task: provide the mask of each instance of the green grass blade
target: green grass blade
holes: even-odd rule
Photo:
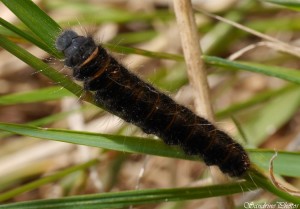
[[[283,190],[282,190],[276,186],[270,181],[268,177],[267,177],[257,170],[253,169],[250,169],[246,178],[249,182],[253,182],[268,191],[289,202],[293,203],[299,206],[300,202],[300,198],[296,196],[293,196],[287,192]]]
[[[28,92],[16,93],[8,95],[2,96],[0,96],[0,105],[7,105],[22,104],[27,103],[38,102],[54,100],[60,99],[67,96],[72,96],[72,94],[64,88],[55,86],[56,87],[50,87],[42,89],[40,89]]]
[[[119,43],[123,45],[130,44],[135,44],[145,42],[150,40],[157,36],[158,34],[156,31],[152,30],[147,30],[149,31],[135,32],[137,31],[128,33],[122,33],[113,38],[114,39],[109,42],[111,43]]]
[[[58,72],[45,63],[14,43],[2,36],[0,36],[0,46],[7,50],[9,52],[17,57],[39,72],[50,78],[50,79],[59,84],[74,94],[78,97],[82,96],[83,91],[82,87],[78,85],[64,75]],[[85,93],[85,99],[92,102],[93,100],[91,95],[87,93],[86,95]]]
[[[210,64],[214,66],[223,67],[229,69],[239,70],[240,69],[248,71],[253,72],[264,74],[270,76],[279,78],[298,84],[300,84],[300,72],[297,70],[288,68],[273,66],[269,66],[255,63],[231,61],[229,60],[217,57],[209,56],[203,56],[204,61],[208,64]]]
[[[15,33],[1,25],[2,23],[0,25],[0,35],[4,35],[3,36],[15,39],[20,39],[20,36],[19,36]]]
[[[235,183],[222,185],[200,187],[188,188],[164,189],[157,189],[139,190],[119,192],[114,192],[99,194],[69,197],[58,199],[33,201],[1,205],[0,208],[11,209],[38,209],[42,208],[45,209],[49,208],[64,209],[69,209],[73,208],[82,209],[90,208],[88,209],[115,208],[120,208],[127,207],[131,205],[137,205],[149,203],[153,203],[175,201],[191,200],[232,194],[256,189],[256,185],[248,182],[239,182]]]
[[[200,44],[203,46],[201,46],[205,54],[217,54],[223,50],[224,50],[229,46],[231,42],[230,40],[234,40],[229,37],[232,36],[236,33],[236,28],[228,24],[222,22],[218,22],[209,32],[204,35],[203,39],[214,40],[212,41],[208,41],[204,44]],[[241,6],[241,11],[231,11],[226,14],[225,18],[231,20],[231,21],[240,22],[244,17],[244,16],[248,14],[245,12],[249,6],[244,4],[245,5]],[[225,40],[229,40],[230,41],[223,41]]]
[[[53,51],[53,49],[49,47],[38,39],[39,38],[34,37],[28,33],[25,32],[16,27],[8,22],[1,18],[0,19],[0,25],[1,25],[9,30],[23,38],[28,41],[34,44],[40,48],[44,50],[50,54],[57,55],[55,56],[59,56],[59,54],[57,54],[57,51]]]
[[[184,154],[182,150],[175,146],[168,146],[161,141],[148,138],[134,137],[93,133],[65,130],[49,129],[41,128],[25,125],[14,124],[0,123],[0,129],[4,131],[12,132],[17,134],[39,138],[83,145],[108,149],[124,152],[148,154],[166,157],[195,160],[201,160],[194,156],[188,156]],[[270,150],[250,150],[250,157],[254,163],[262,167],[266,167],[270,159]],[[281,164],[274,162],[275,171],[281,172],[279,174],[285,175],[300,176],[300,168],[295,169],[296,163],[292,165],[290,163],[286,164]],[[300,154],[289,153],[283,152],[279,152],[278,158],[277,162],[281,162],[281,157],[285,160],[290,160],[291,162],[300,161]]]
[[[250,20],[244,24],[248,27],[255,30],[266,33],[271,32],[281,31],[286,32],[286,31],[291,32],[295,32],[300,30],[300,25],[299,21],[295,21],[295,19],[290,17],[283,17],[285,16],[277,17],[271,16],[271,17],[264,19]]]
[[[26,124],[33,126],[43,126],[51,123],[57,121],[64,119],[68,116],[70,115],[78,112],[81,111],[81,112],[87,110],[87,106],[82,106],[79,108],[73,109],[69,111],[61,112],[42,118],[32,121]]]
[[[43,160],[38,160],[37,162],[29,164],[30,168],[29,170],[28,167],[24,165],[24,167],[20,167],[15,170],[17,172],[11,172],[7,175],[2,175],[0,179],[0,193],[7,191],[15,186],[20,182],[25,182],[36,177],[44,174],[48,167],[51,160],[47,159]]]
[[[79,111],[82,111],[87,110],[87,106],[85,106],[83,107],[68,111],[56,113],[49,116],[45,117],[35,120],[31,121],[25,124],[35,126],[43,126],[47,125],[56,121],[62,120],[66,118],[68,116]],[[2,131],[4,132],[0,132],[0,139],[13,135],[14,134],[10,132],[6,132]]]
[[[300,87],[296,88],[286,92],[279,97],[276,97],[266,104],[261,108],[255,111],[255,114],[251,115],[247,120],[248,121],[243,122],[243,130],[250,144],[256,147],[257,146],[264,142],[265,139],[272,134],[288,121],[289,121],[292,116],[298,111],[300,104]]]
[[[27,27],[48,46],[53,50],[51,51],[57,51],[55,48],[55,41],[53,37],[57,37],[61,30],[60,26],[53,20],[44,12],[30,0],[0,0],[27,26]]]
[[[69,27],[73,25],[78,25],[78,23],[85,24],[100,24],[109,22],[118,23],[125,23],[135,21],[144,21],[163,20],[167,20],[174,19],[174,15],[168,10],[164,10],[148,12],[136,12],[130,11],[115,7],[109,6],[102,4],[101,6],[97,7],[91,4],[87,4],[86,2],[74,1],[46,1],[45,3],[49,9],[60,10],[72,10],[80,14],[78,17],[70,19],[61,24]]]
[[[285,93],[294,89],[299,88],[299,86],[293,85],[288,85],[286,86],[278,89],[265,92],[258,94],[251,98],[245,101],[241,102],[231,105],[228,107],[218,111],[215,116],[219,119],[223,119],[222,118],[228,117],[248,108],[252,107],[255,105],[260,104],[276,97],[280,96]]]
[[[180,149],[166,145],[159,140],[148,139],[139,137],[131,137],[115,135],[102,134],[86,132],[80,132],[67,130],[49,129],[35,127],[26,125],[8,124],[2,123],[0,125],[0,129],[18,134],[30,136],[38,138],[46,139],[65,142],[84,145],[109,149],[125,152],[134,153],[154,154],[154,155],[187,159],[192,159],[192,157],[186,156]]]
[[[298,164],[299,164],[300,154],[299,152],[295,152],[279,151],[277,157],[274,161],[274,171],[276,174],[293,177],[299,178],[300,176],[300,168]],[[274,150],[254,149],[248,149],[249,152],[251,157],[252,162],[253,162],[260,167],[266,170],[270,169],[269,168],[269,163],[272,157],[275,153],[275,151]],[[288,162],[290,163],[285,163]]]
[[[160,52],[154,52],[147,50],[140,49],[131,47],[127,47],[113,44],[103,44],[106,48],[114,52],[118,52],[124,54],[135,54],[142,55],[147,57],[163,59],[167,59],[177,61],[184,61],[184,60],[183,56],[175,54],[166,53]]]
[[[284,6],[298,11],[300,10],[300,1],[298,0],[263,0],[266,2],[272,3],[278,5]]]
[[[299,86],[293,85],[289,85],[282,88],[265,92],[260,93],[249,99],[245,101],[231,105],[228,107],[218,111],[215,116],[219,119],[225,118],[237,113],[248,108],[266,101],[275,97],[280,96],[285,93],[285,92],[290,91],[296,88],[299,88]]]
[[[175,92],[183,86],[188,83],[188,80],[186,72],[185,65],[182,61],[181,63],[178,63],[174,65],[176,66],[172,66],[172,70],[164,68],[160,69],[159,69],[154,73],[148,77],[148,81],[153,84],[161,90],[166,92],[170,92],[174,93]]]
[[[58,172],[52,175],[44,177],[33,182],[20,186],[15,189],[0,194],[0,201],[4,201],[9,199],[15,196],[25,192],[28,191],[38,188],[43,185],[56,181],[74,172],[78,171],[83,170],[91,166],[96,164],[99,161],[97,160],[92,160],[83,164],[74,166]]]
[[[149,154],[168,157],[173,157],[185,159],[191,158],[192,157],[185,156],[184,153],[175,147],[165,145],[161,141],[157,140],[150,139],[138,137],[132,137],[113,135],[101,134],[85,132],[81,132],[65,130],[51,129],[46,129],[25,125],[0,123],[0,129],[18,134],[39,138],[64,142],[84,145],[109,149],[125,152],[134,153],[140,153]]]

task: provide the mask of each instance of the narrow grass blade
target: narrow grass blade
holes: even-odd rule
[[[21,30],[15,26],[5,20],[1,18],[0,19],[0,25],[1,25],[9,30],[35,45],[44,50],[50,54],[56,55],[58,58],[59,54],[57,54],[57,51],[53,51],[53,49],[49,47],[44,43],[37,38],[32,36],[32,35]]]
[[[86,106],[76,109],[64,112],[60,112],[55,114],[35,120],[31,121],[25,124],[35,126],[42,126],[47,125],[56,121],[64,119],[68,116],[76,112],[81,111],[87,110],[87,106]],[[1,131],[0,134],[0,139],[11,136],[14,133]],[[1,101],[1,97],[0,99]]]
[[[226,195],[248,191],[256,189],[255,184],[247,182],[240,182],[236,183],[221,185],[200,187],[188,188],[164,189],[139,190],[120,192],[114,192],[90,195],[69,197],[58,199],[33,201],[1,205],[0,208],[11,209],[38,209],[42,208],[45,209],[49,208],[64,209],[87,209],[85,208],[93,209],[123,208],[132,205],[137,205],[162,202],[176,201],[180,201],[205,198]]]
[[[166,9],[164,10],[162,9],[158,11],[156,10],[149,12],[141,12],[124,10],[123,8],[112,7],[107,5],[102,4],[101,6],[96,7],[83,1],[82,2],[78,1],[55,1],[46,1],[45,3],[49,9],[58,10],[62,10],[71,9],[76,12],[80,14],[78,17],[70,19],[61,24],[69,27],[73,25],[78,25],[78,22],[82,24],[100,24],[109,22],[118,23],[125,23],[139,20],[140,21],[145,21],[162,20],[166,21],[172,19],[174,19],[174,15],[170,11]]]
[[[39,102],[53,100],[60,99],[67,96],[71,96],[74,94],[72,94],[64,88],[55,86],[56,87],[50,87],[42,89],[40,89],[28,92],[18,93],[2,96],[0,96],[0,105],[7,105],[22,104],[26,103]]]
[[[147,57],[163,59],[167,59],[177,61],[184,61],[184,60],[183,56],[175,54],[166,53],[158,52],[152,52],[152,51],[135,48],[132,47],[118,46],[114,44],[104,44],[105,47],[112,51],[121,53],[126,54],[135,54],[142,55]]]
[[[228,107],[218,111],[216,114],[216,116],[218,119],[222,119],[238,113],[241,111],[254,106],[255,105],[265,102],[280,96],[285,93],[294,89],[299,88],[299,86],[295,85],[288,85],[284,87],[279,89],[269,91],[258,94],[251,98],[245,101],[241,102],[231,105]]]
[[[299,178],[300,176],[300,166],[299,168],[300,153],[298,152],[292,152],[280,151],[279,153],[278,151],[278,156],[274,162],[274,172],[277,174],[286,176]],[[275,151],[274,150],[254,149],[248,149],[249,152],[251,157],[252,162],[253,162],[260,167],[265,169],[266,170],[270,169],[269,168],[269,163],[272,157],[275,153]]]
[[[83,164],[74,166],[58,172],[52,175],[44,177],[33,182],[20,186],[15,189],[5,192],[0,194],[0,202],[3,201],[7,200],[17,195],[37,188],[48,183],[50,183],[62,178],[74,172],[78,171],[83,170],[91,166],[96,164],[99,161],[97,160],[92,160],[88,162]]]
[[[53,37],[57,37],[61,30],[60,26],[53,20],[43,11],[36,5],[30,0],[0,0],[27,26],[27,27],[48,46],[53,50],[51,51],[57,51],[55,48],[55,41]]]
[[[166,145],[159,140],[148,139],[139,137],[132,137],[116,135],[99,134],[95,133],[85,132],[79,132],[67,130],[50,129],[46,128],[40,128],[26,125],[8,124],[2,123],[4,124],[0,124],[0,129],[18,134],[30,136],[38,138],[46,139],[89,146],[104,148],[123,152],[136,153],[152,154],[162,156],[179,158],[186,159],[193,159],[185,155],[180,149]]]
[[[298,0],[265,0],[263,1],[267,2],[283,6],[287,7],[291,9],[293,9],[299,11],[300,11],[300,1]]]
[[[225,67],[223,68],[238,70],[244,70],[257,73],[264,74],[270,76],[279,78],[298,84],[300,84],[300,73],[298,70],[287,68],[274,66],[270,66],[254,63],[232,61],[217,57],[209,56],[203,56],[203,58],[207,64],[210,64],[214,66]]]
[[[11,132],[17,134],[39,138],[83,145],[108,149],[114,150],[122,152],[148,154],[166,157],[195,160],[200,160],[199,157],[185,155],[182,150],[175,146],[171,146],[165,145],[162,141],[149,138],[133,137],[118,135],[111,135],[105,134],[73,131],[33,127],[33,126],[14,124],[0,123],[0,130]],[[281,164],[275,162],[275,172],[279,171],[283,175],[300,176],[300,168],[296,168],[297,162],[300,161],[300,154],[296,154],[287,152],[279,152],[278,160],[282,158],[287,161],[294,162],[294,165],[281,163]],[[265,168],[269,161],[269,156],[272,151],[256,150],[252,151],[250,148],[250,157],[255,164]]]
[[[266,104],[259,109],[255,110],[255,114],[250,115],[244,123],[243,121],[243,129],[247,138],[250,144],[256,147],[257,146],[264,142],[267,137],[271,135],[289,120],[298,111],[300,104],[300,88],[298,85],[297,88],[292,89],[283,93],[280,97],[276,97]]]
[[[82,88],[64,75],[58,72],[54,69],[22,48],[9,40],[2,36],[0,36],[0,46],[7,50],[9,52],[17,57],[32,67],[39,72],[43,74],[48,77],[55,82],[60,83],[61,87],[62,86],[74,94],[78,97],[82,96]],[[86,100],[91,101],[92,103],[93,100],[91,96],[92,95],[86,94],[85,96]]]
[[[250,169],[246,178],[249,182],[254,182],[261,187],[266,190],[287,201],[294,204],[299,206],[300,202],[300,198],[296,196],[293,196],[287,192],[282,190],[274,185],[273,184],[268,177],[263,174],[254,168],[255,169]]]

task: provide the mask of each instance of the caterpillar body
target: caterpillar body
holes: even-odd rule
[[[178,104],[165,94],[159,91],[151,85],[145,82],[129,71],[105,50],[101,45],[97,45],[92,37],[81,36],[71,30],[67,30],[58,36],[56,43],[56,48],[65,54],[65,65],[69,67],[73,70],[73,77],[77,80],[82,81],[84,85],[84,90],[95,91],[95,102],[103,106],[106,110],[128,122],[140,127],[146,134],[153,134],[159,137],[168,145],[179,145],[187,155],[196,155],[202,158],[207,165],[217,165],[223,172],[235,177],[241,176],[246,172],[250,165],[249,157],[241,145],[236,142],[228,135],[214,126],[211,122],[195,114],[187,108]]]

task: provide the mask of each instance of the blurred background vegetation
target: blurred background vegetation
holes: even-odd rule
[[[300,81],[299,66],[299,38],[300,18],[299,13],[300,3],[293,1],[275,1],[222,0],[200,1],[194,0],[196,22],[201,39],[200,43],[208,69],[211,98],[217,120],[217,125],[231,134],[248,149],[254,162],[266,170],[274,150],[282,150],[275,162],[275,173],[286,176],[285,180],[296,187],[300,184],[299,152],[300,136],[299,116],[300,93],[298,85]],[[2,131],[0,135],[0,198],[8,203],[28,200],[54,198],[74,195],[142,189],[178,188],[193,185],[208,185],[211,181],[206,165],[195,161],[176,159],[177,151],[171,148],[173,154],[157,154],[163,156],[174,155],[170,158],[146,155],[152,151],[146,151],[147,142],[136,140],[136,145],[144,155],[126,153],[126,138],[120,138],[125,146],[121,148],[110,147],[119,151],[76,145],[70,143],[47,141],[26,136],[21,136]],[[181,44],[171,1],[105,0],[97,1],[63,0],[40,0],[34,2],[64,29],[71,28],[83,35],[91,35],[113,53],[115,57],[132,71],[172,97],[178,102],[193,109],[193,92],[186,75],[186,67],[183,60]],[[35,36],[35,44],[30,43],[27,39],[7,29],[2,21],[0,29],[0,35],[17,44],[55,69],[62,75],[61,79],[54,80],[42,75],[44,68],[34,69],[3,49],[0,50],[0,123],[26,124],[41,127],[86,131],[95,133],[153,138],[143,133],[139,129],[100,109],[91,104],[82,101],[60,86],[64,82],[63,78],[70,79],[70,71],[62,66],[62,57],[56,52],[51,51],[55,37],[45,35],[44,39],[48,38],[48,48],[37,47],[39,38]],[[154,204],[135,207],[140,208],[214,208],[217,202],[210,199]],[[237,205],[242,205],[246,201],[275,201],[276,197],[261,190],[242,194],[235,196]],[[1,3],[1,17],[23,31],[32,34],[26,26]],[[66,172],[47,180],[47,184],[41,182],[8,196],[7,192],[17,189],[50,175],[57,171]],[[204,14],[201,10],[215,14],[242,25],[237,27]],[[277,40],[270,40],[247,31],[242,27],[250,28]],[[77,91],[77,95],[85,96],[82,91]],[[169,148],[159,144],[161,150]],[[79,144],[89,143],[81,139]]]

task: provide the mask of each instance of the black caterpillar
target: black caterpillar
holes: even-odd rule
[[[153,134],[159,137],[168,145],[179,145],[187,155],[196,155],[202,157],[207,165],[217,165],[224,172],[234,177],[238,177],[244,174],[250,166],[249,158],[243,147],[222,131],[218,129],[211,123],[205,119],[196,115],[191,111],[185,107],[176,103],[172,99],[149,84],[143,81],[129,71],[119,63],[100,45],[96,45],[94,41],[91,37],[80,36],[72,30],[66,30],[56,39],[56,48],[65,54],[65,65],[72,68],[74,78],[84,82],[84,90],[95,91],[95,101],[113,114],[118,116],[128,122],[134,124],[139,127],[147,134]]]

